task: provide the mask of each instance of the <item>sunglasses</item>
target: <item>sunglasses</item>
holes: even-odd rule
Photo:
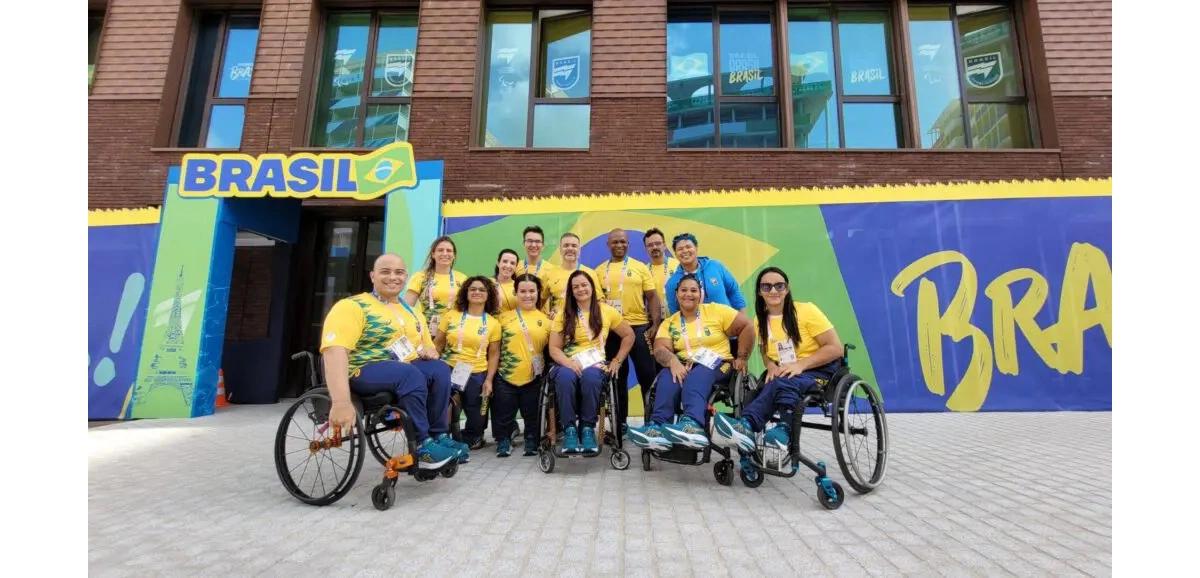
[[[775,283],[759,283],[759,291],[762,293],[769,293],[773,289],[777,292],[786,292],[788,288],[787,282],[779,282]]]

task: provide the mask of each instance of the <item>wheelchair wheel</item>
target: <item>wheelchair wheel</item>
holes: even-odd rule
[[[715,479],[720,485],[729,486],[732,484],[733,476],[733,462],[730,460],[722,460],[714,463],[714,467],[713,470]]]
[[[452,478],[456,475],[458,468],[458,461],[452,461],[443,467],[440,471],[441,476],[447,479]]]
[[[548,474],[553,472],[555,464],[555,457],[552,449],[540,448],[539,450],[538,459],[539,467],[544,473]]]
[[[888,443],[886,420],[879,392],[856,375],[848,374],[838,383],[831,419],[833,442],[839,466],[846,480],[857,493],[864,494],[876,488],[885,476]]]
[[[405,455],[409,453],[408,435],[406,431],[407,421],[398,413],[393,410],[381,411],[377,414],[371,415],[366,419],[365,424],[367,446],[377,461],[384,466],[392,456]]]
[[[395,502],[395,490],[393,485],[386,481],[375,486],[372,491],[372,504],[377,510],[384,511],[388,510]]]
[[[624,449],[616,449],[611,453],[610,460],[610,464],[613,469],[621,471],[627,470],[629,468],[631,461],[630,455]]]
[[[845,493],[839,483],[830,481],[834,496],[830,496],[820,484],[818,484],[817,491],[817,496],[819,501],[823,507],[829,510],[834,510],[839,508],[844,501]]]
[[[297,499],[307,504],[321,506],[330,504],[342,498],[352,487],[362,468],[365,456],[364,446],[366,439],[360,410],[353,431],[344,433],[340,439],[334,439],[332,428],[327,424],[331,401],[327,388],[315,388],[305,393],[290,406],[282,418],[276,434],[274,450],[277,473],[286,490]]]
[[[752,467],[748,468],[743,465],[739,472],[739,477],[745,486],[751,488],[756,488],[762,485],[765,478],[764,474],[756,468]]]
[[[641,457],[642,467],[644,471],[651,471],[651,456],[649,450],[641,450]]]

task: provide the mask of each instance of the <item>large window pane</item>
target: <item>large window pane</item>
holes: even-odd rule
[[[722,12],[720,16],[721,84],[721,94],[725,96],[774,95],[774,86],[773,46],[770,14],[766,12],[756,13]]]
[[[209,82],[220,38],[221,15],[216,13],[206,13],[201,16],[194,47],[186,94],[184,96],[184,107],[179,129],[179,147],[194,147],[199,146],[206,104],[210,86]]]
[[[241,17],[231,19],[229,25],[218,84],[217,96],[224,98],[243,98],[249,95],[258,35],[258,17]]]
[[[896,105],[889,103],[845,103],[844,108],[846,148],[894,149],[899,147],[898,117]]]
[[[972,146],[978,148],[1027,148],[1033,146],[1025,104],[1018,104],[987,103],[969,105],[972,140]]]
[[[716,146],[715,139],[715,130],[713,101],[711,96],[700,96],[688,100],[669,102],[667,123],[668,137],[668,146],[678,148],[708,148]]]
[[[838,25],[841,61],[842,89],[846,95],[893,95],[893,85],[890,64],[890,35],[889,16],[886,11],[838,11]]]
[[[415,59],[417,28],[417,18],[415,14],[384,14],[379,16],[380,22],[371,85],[371,97],[398,97],[411,96]]]
[[[833,51],[832,28],[828,8],[802,8],[789,10],[788,38],[789,46],[789,65],[792,83],[793,110],[795,147],[800,148],[835,148],[839,147],[837,101],[833,80]]]
[[[966,143],[963,135],[959,77],[955,53],[955,40],[949,7],[939,6],[911,6],[910,11],[910,33],[921,144],[922,148],[963,148]]]
[[[682,148],[704,148],[716,146],[713,100],[713,28],[710,10],[697,11],[676,11],[671,13],[667,27],[667,112],[668,146]]]
[[[205,147],[212,148],[240,148],[244,120],[244,105],[214,105],[211,110]]]
[[[484,147],[526,147],[527,131],[532,33],[532,12],[490,12],[487,19],[489,44],[488,49],[488,72],[486,78],[487,105],[484,122]]]
[[[313,146],[342,147],[357,147],[362,87],[367,49],[370,15],[365,13],[336,13],[329,16],[322,62],[322,75],[319,87],[313,131]]]
[[[721,146],[733,148],[770,148],[779,146],[778,121],[778,108],[776,104],[744,103],[746,104],[721,104],[720,109],[721,118],[720,127]]]
[[[958,6],[960,45],[964,66],[968,100],[1023,96],[1022,83],[1018,73],[1014,39],[1008,7],[995,5],[990,6],[969,5]]]
[[[365,123],[365,134],[363,146],[367,148],[377,148],[398,141],[408,141],[409,113],[410,105],[404,104],[383,104],[381,105],[368,105],[368,113]]]
[[[537,148],[588,148],[590,129],[590,105],[576,105],[549,104],[545,105],[536,105],[534,109],[534,123],[533,146]]]
[[[543,81],[541,97],[554,98],[587,98],[590,94],[590,50],[591,42],[590,33],[591,19],[588,14],[574,16],[545,19],[541,36],[541,77]],[[537,139],[537,131],[535,127],[535,142]]]

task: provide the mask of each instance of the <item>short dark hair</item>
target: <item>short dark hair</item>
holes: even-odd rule
[[[655,227],[653,227],[645,231],[643,238],[644,243],[650,237],[654,235],[659,235],[665,242],[665,235],[662,230]]]
[[[502,257],[506,254],[512,254],[519,264],[520,258],[517,252],[512,249],[506,248],[501,250],[497,257],[497,264],[494,268],[494,277],[498,277],[499,269],[498,264]]]
[[[679,242],[684,241],[689,241],[698,248],[699,243],[695,236],[690,233],[682,233],[675,236],[672,241],[672,251],[676,248]]]
[[[525,228],[522,235],[523,240],[528,233],[533,232],[537,233],[543,241],[545,237],[543,229],[537,225],[531,225],[526,227]]]

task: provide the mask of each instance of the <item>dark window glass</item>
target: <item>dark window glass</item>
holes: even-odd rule
[[[972,140],[972,147],[993,149],[1008,148],[1028,148],[1033,146],[1025,104],[982,103],[969,105]]]
[[[206,12],[199,15],[178,131],[178,145],[182,147],[239,148],[241,143],[246,98],[249,94],[257,45],[259,19],[253,15]]]
[[[193,57],[184,100],[184,110],[179,131],[179,147],[194,147],[199,146],[209,90],[209,83],[218,45],[220,28],[223,17],[219,14],[208,13],[201,16],[193,52]]]
[[[321,79],[319,87],[312,142],[313,146],[334,147],[357,147],[359,132],[359,115],[370,24],[370,15],[363,13],[335,13],[329,15],[327,22]]]
[[[371,93],[372,97],[409,97],[412,93],[412,83],[414,70],[417,32],[417,16],[411,14],[389,14],[381,15],[376,50],[375,54]],[[403,130],[407,133],[407,125]]]
[[[90,87],[94,76],[94,71],[98,53],[98,48],[102,30],[104,16],[103,13],[89,13],[88,46],[89,51],[88,58],[88,82]]]
[[[524,147],[527,143],[527,129],[530,94],[529,90],[533,18],[532,12],[491,12],[487,19],[489,46],[488,72],[486,76],[486,100],[483,142],[485,147]]]

